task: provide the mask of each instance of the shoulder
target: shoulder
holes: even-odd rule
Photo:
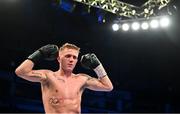
[[[77,76],[75,77],[83,78],[81,79],[86,79],[86,80],[92,77],[87,74],[83,73],[79,73],[75,75]]]
[[[46,77],[42,82],[43,84],[47,84],[48,81],[49,83],[49,79],[50,81],[53,74],[54,76],[54,71],[45,69],[44,69],[42,70],[41,70],[45,76]]]

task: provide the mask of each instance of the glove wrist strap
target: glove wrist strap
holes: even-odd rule
[[[101,65],[103,64],[101,64],[97,66],[94,70],[98,77],[101,78],[107,75],[107,74],[103,66]]]
[[[33,63],[37,63],[40,59],[42,56],[41,52],[38,50],[36,51],[27,58],[33,62]]]

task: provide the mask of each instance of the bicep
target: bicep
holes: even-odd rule
[[[99,80],[99,79],[88,76],[88,78],[86,82],[85,87],[91,90],[98,91],[104,91],[104,86]]]
[[[31,70],[31,71],[20,76],[20,77],[29,81],[36,82],[41,82],[47,79],[47,74],[46,76],[45,70]]]

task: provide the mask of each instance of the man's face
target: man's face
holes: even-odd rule
[[[59,55],[58,60],[60,64],[60,66],[63,70],[67,71],[71,71],[69,72],[73,71],[74,68],[78,60],[79,51],[78,50],[65,48],[65,49],[59,52]]]

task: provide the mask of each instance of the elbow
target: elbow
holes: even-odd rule
[[[18,67],[15,71],[15,74],[18,76],[20,74],[20,70],[19,72]]]
[[[17,76],[20,76],[22,73],[20,69],[18,68],[16,68],[15,73]]]
[[[110,91],[112,91],[113,90],[113,86],[111,86],[109,90]]]
[[[107,89],[108,92],[109,90],[109,92],[113,90],[113,86],[109,86]]]

